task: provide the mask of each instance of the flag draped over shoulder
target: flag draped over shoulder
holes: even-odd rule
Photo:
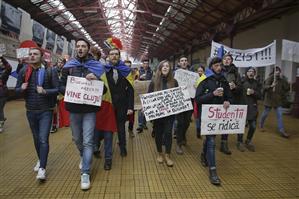
[[[86,68],[100,78],[101,82],[102,80],[106,88],[106,92],[102,97],[102,101],[100,110],[96,113],[96,129],[102,131],[106,131],[117,132],[117,126],[116,121],[115,112],[113,107],[111,94],[106,76],[104,68],[101,63],[97,61],[92,59],[86,60],[86,61],[82,63],[75,59],[72,59],[65,64],[64,68],[78,67],[82,66]]]
[[[115,66],[111,65],[111,63],[107,64],[105,67],[105,71],[108,72],[112,69],[114,68],[118,70],[122,76],[126,78],[132,86],[133,88],[134,77],[133,73],[132,73],[130,68],[124,64],[125,63],[121,61]]]

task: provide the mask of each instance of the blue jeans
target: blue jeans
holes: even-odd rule
[[[49,150],[49,136],[52,120],[52,111],[28,111],[26,112],[28,121],[32,132],[34,143],[37,154],[40,161],[40,167],[45,169],[46,168]]]
[[[105,159],[112,159],[112,149],[113,137],[113,133],[108,131],[101,131],[95,130],[94,143],[94,151],[95,151],[99,149],[101,144],[100,141],[104,139],[104,145],[105,155]]]
[[[94,113],[70,113],[70,124],[72,132],[72,136],[75,143],[80,153],[80,155],[82,159],[82,166],[81,173],[85,173],[89,174],[90,172],[90,168],[92,160],[93,149],[94,139],[94,133],[96,117],[96,113],[92,112]]]
[[[138,112],[138,127],[143,128],[146,126],[146,122],[145,117],[143,112],[139,111]]]
[[[216,135],[207,135],[205,141],[204,139],[203,148],[203,153],[206,158],[208,162],[208,165],[211,170],[212,167],[212,169],[216,167],[216,163],[215,150],[216,145],[215,142]]]
[[[280,106],[273,109],[276,111],[276,115],[278,124],[278,128],[279,132],[284,132],[284,127],[282,117],[282,106],[281,108]],[[260,121],[260,127],[262,128],[264,127],[264,123],[268,115],[272,108],[273,107],[265,106],[265,108],[262,114]]]

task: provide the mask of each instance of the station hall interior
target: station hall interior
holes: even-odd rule
[[[299,34],[299,0],[293,0],[0,0],[0,59],[6,59],[0,63],[0,108],[4,110],[3,122],[0,115],[0,198],[115,198],[119,199],[168,198],[200,198],[215,199],[276,198],[295,199],[299,197]],[[26,95],[18,93],[17,88],[19,65],[25,64],[22,60],[29,49],[28,42],[42,53],[44,65],[48,68],[54,68],[62,60],[67,64],[78,57],[78,49],[77,42],[81,40],[89,44],[91,50],[88,56],[94,55],[93,51],[99,54],[98,60],[103,66],[111,64],[110,53],[116,47],[119,51],[121,61],[130,61],[132,70],[142,71],[146,61],[154,75],[148,80],[153,82],[159,71],[162,75],[163,63],[166,59],[172,72],[179,69],[181,58],[186,58],[189,72],[197,73],[198,68],[212,69],[211,60],[216,56],[232,53],[233,62],[242,81],[247,77],[249,67],[254,68],[261,93],[256,105],[255,131],[252,140],[255,150],[242,150],[238,147],[238,134],[229,135],[226,144],[232,154],[228,155],[221,151],[222,143],[221,135],[216,136],[214,145],[218,175],[221,180],[221,185],[215,186],[209,169],[203,166],[202,151],[206,143],[206,135],[198,136],[198,122],[196,98],[192,98],[192,115],[188,121],[185,139],[186,143],[179,145],[175,132],[177,117],[171,128],[171,152],[164,155],[160,163],[155,134],[159,129],[153,121],[147,121],[140,131],[140,107],[133,109],[133,116],[125,119],[125,131],[124,138],[119,137],[116,132],[111,135],[111,149],[112,159],[107,170],[106,146],[103,141],[99,147],[98,154],[93,154],[90,166],[90,185],[85,191],[82,187],[82,158],[77,149],[69,119],[62,118],[58,101],[63,101],[63,96],[57,100],[49,134],[49,153],[47,157],[47,177],[45,181],[39,182],[33,169],[37,159],[36,150],[30,124]],[[268,109],[265,103],[266,83],[277,67],[288,86],[287,90],[280,95],[284,97],[284,105]],[[5,84],[5,94],[1,93],[3,68],[10,64],[11,71]],[[113,88],[107,89],[107,85],[104,81],[103,95],[111,92],[105,102],[114,102]],[[247,120],[244,129],[244,142],[250,125]],[[126,139],[126,149],[124,154],[121,139]],[[163,151],[167,146],[167,141],[163,140]],[[260,122],[268,116],[262,128]],[[67,120],[68,125],[62,124],[60,120]],[[183,152],[179,152],[177,145],[182,146]],[[284,126],[283,133],[279,127],[282,122]],[[170,153],[171,164],[166,160]],[[270,111],[269,115],[265,115],[266,110]],[[25,53],[20,49],[28,49]],[[54,119],[56,127],[53,131]],[[107,108],[105,114],[110,114]],[[127,75],[126,80],[131,83]]]

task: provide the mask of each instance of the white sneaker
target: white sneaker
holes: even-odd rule
[[[88,190],[90,187],[90,178],[89,174],[83,173],[81,176],[81,189],[84,190]]]
[[[40,167],[40,162],[39,159],[33,169],[35,171],[33,172],[38,172]]]
[[[82,161],[82,157],[80,160],[79,167],[80,171],[82,168],[82,163],[83,165]]]
[[[46,178],[46,170],[42,168],[39,168],[38,173],[36,177],[36,179],[41,180],[45,180]]]

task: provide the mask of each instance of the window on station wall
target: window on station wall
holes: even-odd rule
[[[20,33],[21,25],[22,12],[16,8],[12,6],[4,1],[1,2],[1,23],[2,21],[1,25],[0,30],[2,34],[18,39]]]

